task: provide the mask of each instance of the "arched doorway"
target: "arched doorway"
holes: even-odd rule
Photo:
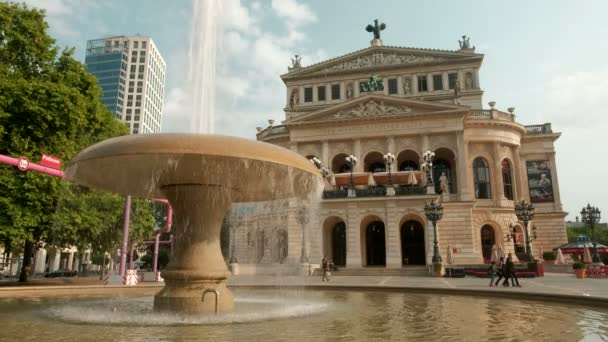
[[[456,176],[455,167],[456,163],[454,154],[451,150],[444,148],[440,148],[435,151],[435,158],[433,161],[433,181],[435,185],[435,190],[438,194],[439,192],[440,181],[439,180],[442,174],[445,174],[448,180],[448,189],[450,194],[454,194],[457,190],[456,183]]]
[[[350,166],[346,161],[346,157],[348,157],[348,155],[344,153],[341,153],[337,155],[332,159],[331,169],[332,167],[332,172],[336,174],[350,172],[351,167]]]
[[[424,229],[422,224],[418,221],[410,220],[402,224],[401,229],[401,240],[402,262],[403,265],[425,265],[426,263]]]
[[[492,256],[492,248],[495,243],[495,235],[494,228],[489,225],[484,225],[481,229],[481,237],[482,253],[484,260],[490,260]]]
[[[386,255],[385,232],[385,224],[381,221],[374,221],[367,225],[366,230],[366,252],[367,266],[386,266]]]
[[[364,171],[373,173],[378,172],[386,172],[386,167],[383,158],[383,154],[379,152],[370,152],[365,156],[364,161]]]
[[[397,157],[397,161],[398,171],[408,171],[419,170],[419,162],[420,158],[416,152],[412,150],[406,150],[400,152]]]
[[[346,266],[346,227],[344,222],[339,222],[333,227],[331,241],[332,239],[332,253],[333,261],[336,266]]]

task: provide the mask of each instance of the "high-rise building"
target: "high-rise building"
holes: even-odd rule
[[[156,133],[161,131],[166,64],[151,37],[141,36],[113,36],[100,39],[88,40],[85,61],[89,72],[96,76],[103,91],[102,101],[117,118],[127,122],[132,134]]]

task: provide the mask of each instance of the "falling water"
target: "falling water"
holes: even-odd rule
[[[191,26],[189,87],[191,106],[191,132],[196,133],[214,133],[216,58],[217,50],[222,30],[221,26],[222,6],[222,0],[193,0],[192,22]]]

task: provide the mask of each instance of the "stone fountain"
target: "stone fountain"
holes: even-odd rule
[[[320,177],[317,169],[305,158],[284,148],[269,144],[245,139],[215,135],[187,134],[151,134],[125,136],[102,141],[80,152],[68,165],[65,172],[66,178],[76,183],[98,189],[147,198],[159,197],[168,199],[174,210],[174,225],[176,241],[176,251],[167,269],[161,273],[166,285],[155,297],[154,310],[195,313],[216,311],[213,296],[207,296],[205,301],[200,300],[205,289],[219,292],[218,308],[221,313],[231,311],[234,306],[234,296],[225,284],[229,274],[220,249],[219,236],[222,221],[231,203],[268,200],[291,197],[302,197],[314,190]]]

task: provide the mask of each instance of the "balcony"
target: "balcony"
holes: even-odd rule
[[[495,110],[472,110],[466,115],[466,119],[473,120],[498,120],[502,121],[515,122],[515,115]]]
[[[352,175],[352,182],[355,188],[355,197],[382,197],[387,196],[387,189],[389,176],[388,172],[380,172],[376,173],[364,172],[354,172]],[[418,171],[400,171],[391,173],[391,181],[395,190],[395,196],[414,196],[426,194],[426,176],[424,172]],[[348,189],[351,183],[351,173],[341,173],[330,176],[325,185],[325,189],[323,192],[323,199],[335,199],[348,197]]]

